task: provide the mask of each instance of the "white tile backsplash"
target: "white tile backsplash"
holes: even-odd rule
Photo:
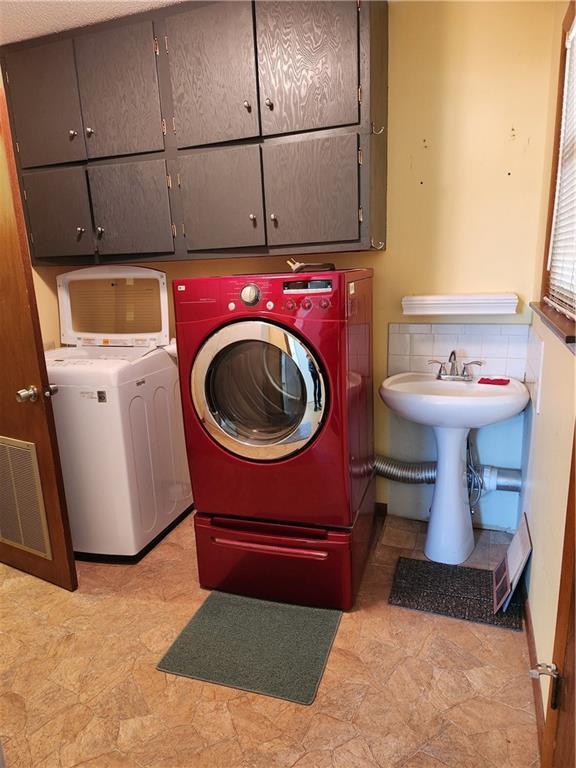
[[[432,334],[424,334],[416,333],[411,335],[411,355],[424,355],[431,356],[433,353],[433,346],[434,338]]]
[[[472,359],[479,359],[485,364],[479,369],[475,369],[475,375],[504,375],[523,380],[526,374],[526,364],[528,349],[528,341],[530,326],[513,324],[415,324],[402,323],[389,325],[388,368],[388,376],[405,371],[426,372],[436,370],[427,363],[432,357],[447,361],[451,351],[456,350],[458,362],[462,362]]]
[[[389,339],[389,353],[397,355],[406,355],[410,354],[410,335],[405,333],[391,333]]]
[[[483,335],[482,340],[482,345],[481,356],[484,358],[506,358],[508,355],[508,336]]]
[[[544,342],[532,327],[528,338],[528,346],[526,366],[526,383],[537,414],[540,414],[540,400],[541,382],[543,370]]]
[[[455,335],[460,333],[463,326],[454,324],[432,324],[432,332],[435,334],[448,334]]]
[[[460,350],[460,354],[464,357],[469,359],[473,357],[480,358],[482,351],[482,341],[483,337],[480,335],[471,335],[460,335],[458,338],[458,350]]]
[[[457,350],[458,342],[458,336],[449,334],[434,334],[433,352],[434,356],[441,358],[441,359],[448,358],[452,350]]]
[[[388,375],[391,376],[396,374],[405,372],[410,370],[410,356],[406,355],[400,355],[390,354],[388,360]]]
[[[527,346],[528,336],[520,336],[514,335],[509,337],[508,344],[508,358],[527,359]]]
[[[505,333],[510,336],[521,336],[527,338],[529,334],[531,326],[527,325],[517,325],[507,324],[509,325],[501,326],[507,330],[501,332]]]
[[[438,366],[435,367],[429,363],[430,358],[428,355],[422,356],[413,355],[409,357],[410,372],[427,373],[432,372],[438,368]]]
[[[509,357],[506,363],[506,375],[523,381],[525,377],[526,373],[526,359],[516,359]]]

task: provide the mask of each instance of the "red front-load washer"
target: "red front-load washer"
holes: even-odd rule
[[[175,280],[174,293],[180,380],[188,454],[197,511],[195,522],[200,580],[202,586],[297,603],[350,608],[372,533],[374,509],[371,328],[372,322],[372,270],[351,270],[313,273],[232,276]]]

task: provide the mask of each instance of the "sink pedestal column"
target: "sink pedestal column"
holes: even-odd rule
[[[459,564],[466,560],[474,550],[474,540],[467,485],[466,453],[468,428],[433,427],[437,446],[437,462],[436,479],[424,553],[431,560],[448,564]]]

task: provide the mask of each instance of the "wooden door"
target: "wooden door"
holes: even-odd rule
[[[146,253],[173,253],[174,247],[165,160],[151,160],[98,165],[88,167],[88,174],[93,210],[98,252],[102,255],[112,255]]]
[[[87,153],[89,158],[140,153],[163,149],[164,147],[152,22],[146,21],[77,37],[74,41],[83,119],[85,128]]]
[[[558,692],[557,705],[553,710],[552,685],[550,691],[542,743],[542,768],[574,768],[576,763],[574,730],[575,726],[575,708],[576,688],[575,665],[576,656],[575,635],[575,583],[576,489],[576,436],[573,450],[566,520],[557,616],[553,656],[552,660],[558,668],[561,676]]]
[[[354,240],[359,239],[359,191],[358,136],[354,133],[344,134],[300,137],[296,139],[264,142],[262,149],[268,246]]]
[[[168,17],[167,21],[168,55],[172,88],[177,142],[180,148],[240,139],[259,135],[255,53],[252,11],[251,2],[218,2],[196,7],[187,12]]]
[[[33,250],[35,258],[45,258],[95,255],[95,248],[86,174],[84,167],[72,167],[26,173],[22,178],[30,225],[30,230]]]
[[[265,230],[263,210],[260,148],[256,145],[201,151],[179,158],[181,194],[188,251],[263,245],[265,241]]]
[[[48,382],[35,299],[22,210],[18,190],[3,84],[0,77],[0,297],[0,359],[4,362],[0,368],[0,561],[71,590],[75,589],[77,585],[51,402],[44,395]],[[16,392],[32,386],[38,389],[38,399],[16,402]]]
[[[308,2],[256,2],[256,29],[262,134],[267,135],[359,123],[358,10],[357,3],[353,0],[330,2],[312,0]]]
[[[29,167],[82,160],[86,155],[72,40],[60,41],[9,53],[6,62],[6,69],[8,76],[8,91],[11,101],[15,133],[21,166]]]

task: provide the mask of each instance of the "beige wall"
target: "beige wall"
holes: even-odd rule
[[[390,2],[388,226],[387,251],[333,256],[338,267],[371,266],[375,268],[375,383],[386,377],[387,324],[402,319],[400,300],[407,293],[513,291],[521,295],[521,311],[512,321],[529,322],[531,314],[526,303],[535,297],[542,258],[552,134],[551,105],[555,96],[561,20],[565,3],[533,2]],[[170,278],[204,274],[280,270],[286,267],[282,258],[253,259],[157,264]],[[66,269],[38,268],[35,275],[44,340],[58,341],[55,274]],[[386,416],[382,403],[376,402],[376,445],[381,453],[387,449]],[[384,482],[378,489],[379,498],[385,500]]]
[[[552,661],[568,493],[572,445],[576,415],[576,372],[574,354],[536,317],[533,330],[544,343],[544,361],[540,387],[541,394],[539,415],[532,408],[528,466],[524,476],[523,509],[527,516],[533,543],[533,550],[529,573],[528,592],[538,660],[547,663]],[[548,678],[541,678],[544,704],[546,706],[548,691]]]

